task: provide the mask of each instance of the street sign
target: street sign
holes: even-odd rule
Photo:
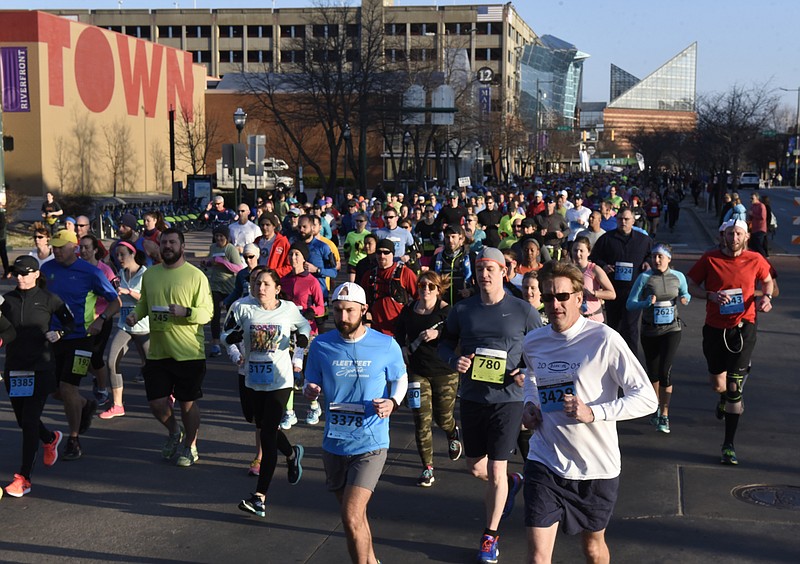
[[[571,131],[573,127],[569,126],[559,126],[555,128],[558,131]]]
[[[479,87],[479,106],[482,112],[483,113],[487,114],[491,112],[491,86]]]
[[[775,137],[776,135],[776,131],[771,129],[766,130],[762,131],[762,135],[765,137]]]

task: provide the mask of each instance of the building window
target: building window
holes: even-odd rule
[[[106,29],[113,32],[122,33],[122,26],[106,26]]]
[[[406,61],[406,51],[403,49],[385,49],[385,58],[387,62],[392,63],[398,63]]]
[[[239,38],[243,36],[243,26],[237,26],[224,25],[219,26],[220,38]]]
[[[280,28],[282,38],[305,38],[305,25],[281,25]]]
[[[281,50],[281,61],[285,63],[301,63],[305,62],[305,52],[302,50]]]
[[[480,22],[475,25],[476,33],[478,35],[491,35],[496,34],[501,27],[498,28],[498,26],[502,26],[502,24],[498,22],[494,23],[494,29],[492,22]]]
[[[357,49],[347,49],[345,54],[347,63],[352,63],[360,61],[361,57],[360,56],[360,51]]]
[[[181,38],[181,26],[167,26],[159,26],[157,27],[159,38]]]
[[[385,35],[390,36],[400,36],[406,34],[406,30],[407,24],[403,23],[390,23],[385,25]]]
[[[337,24],[315,24],[312,28],[313,37],[318,38],[329,38],[338,37],[338,33],[339,29]]]
[[[472,32],[475,27],[475,24],[465,23],[446,23],[445,28],[446,32],[450,35],[468,35]]]
[[[313,52],[313,58],[315,62],[335,62],[339,60],[340,55],[337,50],[315,49]]]
[[[435,61],[435,51],[432,49],[411,49],[410,52],[410,57],[409,57],[411,61]]]
[[[360,34],[360,24],[346,24],[346,36],[349,38],[358,38]]]
[[[410,34],[413,36],[423,36],[429,33],[437,34],[437,24],[433,23],[412,23],[410,27]]]
[[[200,50],[196,51],[192,51],[193,61],[196,63],[211,63],[211,58],[210,51],[204,50]]]
[[[243,52],[236,50],[229,50],[227,51],[221,51],[220,56],[221,62],[230,63],[243,63]]]
[[[264,25],[247,25],[247,38],[272,38],[272,26]]]
[[[272,51],[268,50],[251,50],[253,51],[248,51],[247,55],[248,63],[272,63]]]
[[[186,26],[186,38],[211,38],[211,26],[198,26],[192,25],[190,26]]]

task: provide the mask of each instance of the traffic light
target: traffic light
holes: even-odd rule
[[[11,136],[3,136],[3,150],[9,152],[14,150],[14,138]]]

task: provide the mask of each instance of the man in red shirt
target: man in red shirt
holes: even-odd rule
[[[363,275],[359,284],[365,289],[368,306],[368,314],[371,318],[371,327],[380,332],[393,336],[395,331],[395,322],[404,306],[417,296],[417,278],[413,271],[401,262],[394,262],[394,243],[387,239],[383,239],[378,242],[376,252],[377,266]]]
[[[725,420],[725,436],[722,448],[721,463],[726,464],[738,464],[734,448],[734,438],[743,408],[743,387],[749,371],[750,361],[756,342],[756,312],[769,312],[772,308],[773,281],[770,272],[770,265],[760,254],[746,249],[749,237],[747,224],[741,220],[726,222],[722,247],[705,253],[692,268],[687,275],[690,294],[695,297],[706,300],[706,323],[703,329],[703,351],[707,361],[712,389],[720,395],[716,416]],[[761,281],[763,295],[757,298],[755,292],[756,281]]]
[[[749,245],[750,249],[761,254],[761,255],[768,258],[767,243],[768,215],[766,207],[761,201],[758,193],[753,193],[751,197],[751,207],[748,213],[748,220],[750,223],[750,241]]]

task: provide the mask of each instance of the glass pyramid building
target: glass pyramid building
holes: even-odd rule
[[[696,106],[696,77],[697,43],[695,42],[679,53],[641,81],[629,73],[612,64],[611,71],[611,99],[608,108],[695,112]]]

